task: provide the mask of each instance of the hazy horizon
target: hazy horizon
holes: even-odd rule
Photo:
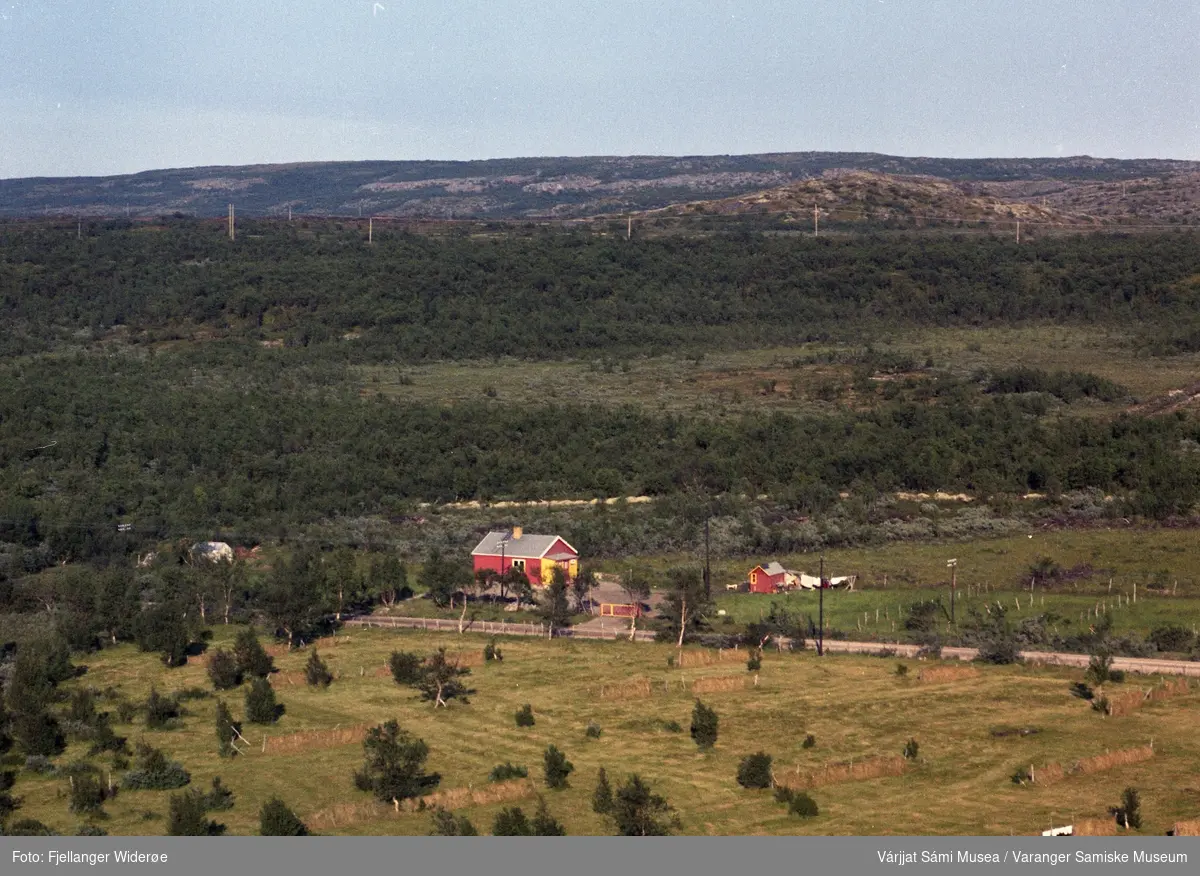
[[[215,0],[186,6],[143,0],[81,8],[65,0],[0,5],[0,51],[6,59],[0,87],[0,177],[108,176],[156,169],[375,160],[465,161],[520,157],[635,155],[693,156],[799,152],[861,152],[946,158],[1096,157],[1200,160],[1200,5],[1192,0],[1163,0],[1152,5],[1118,0],[1014,0],[966,5],[950,0],[707,0],[549,2],[545,0],[444,0],[438,3],[347,0],[297,0],[286,8]]]

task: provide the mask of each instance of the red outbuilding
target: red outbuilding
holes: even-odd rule
[[[554,568],[562,568],[569,580],[575,578],[578,573],[579,553],[558,535],[525,534],[521,527],[515,527],[510,531],[493,531],[488,533],[472,551],[474,569],[476,573],[486,570],[502,574],[510,568],[516,568],[524,572],[531,584],[536,587],[548,586],[551,582]]]
[[[759,565],[750,571],[748,576],[749,586],[749,591],[753,593],[774,593],[784,588],[788,574],[787,570],[779,562],[772,562],[766,566]]]

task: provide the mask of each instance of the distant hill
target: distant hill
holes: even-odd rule
[[[1018,201],[1029,191],[1056,201],[1048,206],[1071,212],[1096,198],[1108,205],[1123,181],[1148,191],[1158,185],[1167,195],[1154,199],[1156,215],[1166,215],[1162,205],[1174,203],[1174,179],[1200,179],[1200,162],[1098,159],[1089,157],[1018,159],[955,159],[898,157],[872,153],[801,152],[736,156],[525,158],[462,162],[426,161],[362,161],[159,170],[114,177],[35,178],[0,180],[0,216],[152,216],[176,213],[204,217],[223,217],[231,201],[242,216],[282,216],[289,212],[322,216],[375,216],[453,218],[575,217],[649,210],[689,201],[735,197],[819,177],[830,169],[931,177],[974,186],[978,197]],[[1195,203],[1197,185],[1192,182],[1184,203],[1174,205],[1175,216]],[[1081,203],[1068,203],[1075,192]],[[1104,213],[1098,206],[1086,212]]]
[[[899,219],[936,220],[1017,220],[1047,224],[1100,224],[1090,216],[1069,214],[1040,204],[973,192],[969,185],[931,176],[900,175],[861,171],[830,170],[820,177],[743,195],[721,199],[694,201],[647,212],[645,216],[768,214],[802,222],[811,222],[816,207],[824,219],[840,222],[875,222]]]

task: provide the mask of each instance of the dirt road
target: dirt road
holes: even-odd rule
[[[1157,658],[1113,657],[1113,668],[1136,674],[1169,674],[1200,677],[1200,663]],[[346,626],[422,629],[433,631],[458,632],[458,620],[371,615],[345,619]],[[598,619],[573,628],[553,630],[553,638],[617,640],[629,638],[628,624],[622,619],[604,619],[609,623],[597,623]],[[920,650],[916,645],[891,643],[826,640],[823,645],[827,653],[879,654],[890,653],[898,657],[915,658]],[[476,621],[469,624],[465,632],[486,635],[515,635],[548,638],[551,633],[544,624]],[[1042,664],[1086,668],[1090,655],[1058,652],[1025,651],[1020,654],[1025,661]],[[941,652],[943,659],[973,660],[978,654],[975,648],[944,647]],[[635,640],[641,642],[654,641],[654,631],[638,629]],[[810,650],[815,649],[815,643],[810,639],[805,646]]]

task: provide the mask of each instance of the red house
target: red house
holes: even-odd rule
[[[554,568],[562,568],[570,580],[578,574],[578,552],[559,536],[549,535],[525,534],[521,527],[515,527],[510,531],[493,531],[488,533],[472,551],[474,571],[488,570],[501,574],[511,568],[516,568],[524,572],[531,584],[536,587],[547,586],[551,583]]]
[[[766,566],[759,565],[750,571],[748,576],[749,584],[749,591],[753,593],[774,593],[784,588],[788,572],[779,562],[772,562]]]

